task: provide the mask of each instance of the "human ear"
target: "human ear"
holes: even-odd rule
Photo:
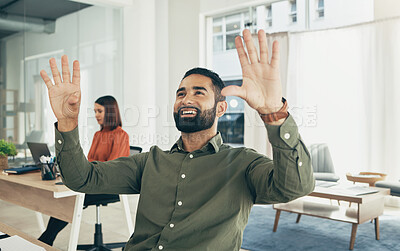
[[[227,109],[228,104],[227,103],[226,101],[221,101],[217,103],[217,109],[216,113],[217,117],[222,117],[225,113]]]

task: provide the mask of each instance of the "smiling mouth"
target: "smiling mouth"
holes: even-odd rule
[[[181,108],[179,112],[180,116],[183,117],[195,117],[198,113],[197,108],[190,108],[184,107],[186,108]]]

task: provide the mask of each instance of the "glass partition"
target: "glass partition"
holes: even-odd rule
[[[44,17],[32,17],[33,13],[38,16],[40,11],[28,8],[40,8],[40,4],[33,7],[26,1],[17,1],[23,4],[22,8],[25,15],[18,17],[16,10],[18,6],[9,6],[5,10],[15,10],[12,15],[23,28],[15,32],[4,33],[3,30],[12,28],[0,26],[0,138],[15,142],[19,152],[18,156],[23,157],[31,155],[25,142],[38,142],[47,143],[51,151],[54,151],[54,124],[56,120],[51,109],[46,88],[38,72],[43,69],[51,76],[48,60],[53,56],[56,60],[61,73],[61,56],[67,54],[72,68],[72,60],[79,60],[81,65],[81,77],[82,99],[79,122],[80,136],[83,149],[87,154],[93,135],[99,128],[95,119],[93,110],[94,102],[98,97],[105,95],[112,95],[121,103],[123,102],[122,73],[123,66],[122,29],[122,10],[117,8],[95,6],[60,0],[55,2],[60,5],[74,3],[67,14],[48,20]],[[43,20],[43,30],[37,29],[39,20]]]

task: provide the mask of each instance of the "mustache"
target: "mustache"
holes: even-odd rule
[[[183,106],[178,109],[178,114],[181,114],[183,108],[184,109],[188,109],[186,108],[193,109],[194,109],[198,112],[196,113],[200,113],[202,111],[200,109],[194,106]]]

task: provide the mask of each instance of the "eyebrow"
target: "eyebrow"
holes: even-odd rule
[[[199,86],[195,86],[191,89],[198,90],[203,90],[207,92],[209,91],[204,87]],[[181,91],[183,91],[187,89],[184,87],[182,87],[180,88],[175,92],[177,93]]]

